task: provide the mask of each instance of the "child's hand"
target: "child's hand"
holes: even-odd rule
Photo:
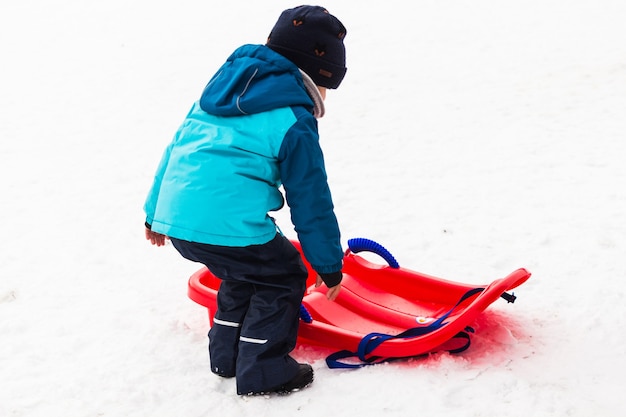
[[[145,235],[146,239],[150,241],[153,245],[159,246],[163,246],[165,243],[166,237],[165,235],[154,232],[146,227],[145,230]]]
[[[341,289],[341,284],[329,288],[326,294],[326,296],[329,301],[334,301],[337,297]],[[323,283],[323,282],[322,278],[318,275],[316,281],[315,288],[320,287]]]

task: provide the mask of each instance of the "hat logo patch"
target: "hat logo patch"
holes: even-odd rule
[[[332,72],[322,69],[320,69],[319,72],[319,74],[328,78],[332,78],[333,75]]]

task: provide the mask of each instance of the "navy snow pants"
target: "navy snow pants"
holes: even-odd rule
[[[236,376],[238,394],[258,393],[277,388],[294,377],[298,369],[298,363],[288,355],[295,348],[299,322],[299,310],[305,290],[308,273],[297,250],[287,238],[277,233],[275,238],[266,244],[243,247],[228,247],[196,243],[171,238],[172,243],[182,256],[190,260],[204,264],[214,275],[222,280],[217,298],[217,310],[214,316],[214,323],[209,332],[209,351],[212,372],[225,377]]]

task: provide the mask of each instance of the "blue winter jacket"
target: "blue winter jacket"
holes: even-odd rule
[[[320,146],[316,119],[312,116],[313,102],[307,93],[299,70],[292,62],[263,45],[244,45],[235,51],[207,84],[199,101],[194,104],[164,153],[145,204],[146,221],[153,231],[179,239],[215,245],[237,247],[267,243],[276,235],[276,227],[268,212],[280,209],[284,203],[279,187],[283,186],[294,226],[306,257],[316,271],[323,274],[341,270],[343,254],[340,242],[340,234],[328,185],[323,156]]]

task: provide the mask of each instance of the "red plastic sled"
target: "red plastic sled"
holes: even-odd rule
[[[299,328],[298,344],[316,345],[353,353],[362,360],[367,362],[373,358],[395,358],[416,356],[442,349],[442,345],[464,332],[482,311],[501,297],[513,303],[515,297],[506,292],[525,282],[532,275],[522,267],[502,279],[497,279],[486,285],[475,285],[453,282],[400,267],[391,254],[375,242],[365,239],[350,239],[344,258],[342,289],[337,299],[332,303],[325,298],[326,287],[315,288],[316,273],[305,260],[309,273],[307,284],[308,289],[303,300],[303,319]],[[189,298],[207,308],[211,325],[216,308],[216,298],[220,280],[210,273],[205,267],[190,276],[188,291]],[[362,251],[374,252],[384,258],[389,265],[375,264],[358,255]],[[293,241],[294,245],[301,251],[300,243]]]

